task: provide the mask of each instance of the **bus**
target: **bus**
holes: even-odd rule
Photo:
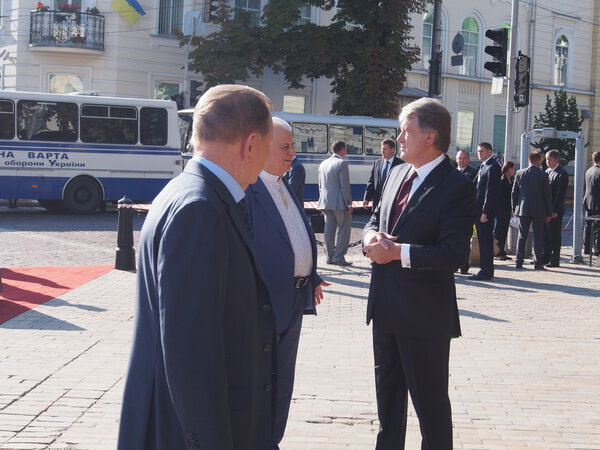
[[[17,199],[35,199],[45,208],[79,214],[91,213],[103,207],[106,202],[115,202],[125,195],[137,203],[151,201],[172,178],[182,171],[183,163],[179,122],[176,103],[171,101],[106,97],[100,96],[0,91],[0,198],[8,199],[15,203]]]
[[[362,200],[374,161],[381,157],[380,145],[382,140],[389,138],[395,141],[399,131],[399,120],[377,118],[361,116],[344,116],[279,112],[274,112],[273,116],[279,117],[287,121],[292,127],[294,146],[298,158],[304,166],[306,173],[305,192],[305,201],[315,201],[319,199],[318,184],[318,167],[320,163],[331,155],[331,146],[336,141],[345,141],[347,148],[346,159],[349,165],[352,199],[356,201]],[[192,109],[180,111],[180,116],[183,122],[187,122],[191,126]],[[189,146],[188,140],[190,133],[189,129],[182,131],[183,147]]]

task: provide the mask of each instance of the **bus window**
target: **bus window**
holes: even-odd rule
[[[365,129],[364,149],[366,155],[380,155],[381,153],[380,147],[383,140],[389,138],[395,141],[396,137],[396,130],[393,128],[387,128],[367,126]]]
[[[332,125],[330,127],[330,146],[337,141],[342,141],[346,143],[347,154],[363,154],[363,126],[354,126]]]
[[[294,122],[292,126],[292,131],[294,142],[294,148],[297,153],[327,153],[329,149],[327,142],[327,124],[318,124]]]
[[[78,108],[76,103],[58,102],[48,102],[29,100],[20,100],[17,104],[17,134],[20,140],[31,140],[73,142],[77,141],[77,124]]]
[[[140,140],[143,145],[156,145],[162,146],[166,145],[167,141],[168,118],[166,109],[145,107],[142,107],[140,113]]]
[[[92,143],[133,144],[137,144],[137,109],[134,107],[120,107],[104,105],[94,105],[84,104],[81,108],[81,142]]]
[[[181,142],[181,153],[193,153],[193,148],[191,143],[192,125],[192,114],[183,114],[179,113],[179,127]]]
[[[15,134],[15,125],[14,127],[15,119],[14,104],[12,101],[4,100],[0,100],[0,139],[13,139]]]

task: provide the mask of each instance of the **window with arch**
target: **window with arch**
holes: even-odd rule
[[[431,51],[433,32],[433,14],[430,10],[424,17],[423,22],[423,34],[421,51],[421,55],[422,65],[424,69],[429,69],[431,56]]]
[[[473,17],[468,17],[462,22],[461,33],[464,39],[463,56],[463,64],[461,67],[460,72],[462,75],[475,76],[476,74],[478,49],[479,45],[479,26]]]
[[[568,61],[569,43],[568,38],[564,35],[559,35],[556,41],[555,46],[553,70],[554,72],[554,84],[564,86],[567,82]]]

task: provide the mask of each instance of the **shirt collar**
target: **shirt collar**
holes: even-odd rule
[[[231,194],[235,201],[237,203],[245,197],[245,193],[240,184],[224,169],[217,164],[201,156],[195,155],[192,159],[198,162],[216,176],[224,184]]]
[[[417,172],[417,176],[422,180],[424,180],[434,168],[438,166],[446,157],[446,153],[442,153],[437,157],[433,160],[418,168],[412,168]]]
[[[267,182],[275,184],[279,182],[281,179],[281,177],[269,173],[263,170],[259,175],[263,182]]]
[[[489,157],[482,162],[481,164],[484,165],[494,156],[491,156]]]

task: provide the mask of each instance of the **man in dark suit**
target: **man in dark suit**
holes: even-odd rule
[[[528,168],[517,171],[512,191],[513,214],[519,218],[519,231],[517,244],[516,267],[522,270],[526,244],[530,226],[533,226],[533,237],[535,260],[535,270],[543,270],[543,248],[544,222],[549,221],[552,214],[552,198],[548,176],[542,169],[542,154],[537,151],[529,153],[529,160],[530,164]]]
[[[291,169],[285,174],[285,178],[289,185],[295,193],[298,200],[301,206],[304,207],[304,188],[306,176],[305,169],[303,165],[296,156],[293,160],[291,165]]]
[[[465,150],[458,150],[455,157],[457,165],[457,170],[467,177],[470,181],[474,182],[476,177],[478,173],[478,169],[470,165],[470,157],[469,153]]]
[[[497,211],[500,193],[500,189],[501,169],[497,162],[492,155],[493,153],[492,146],[487,142],[483,142],[478,145],[477,150],[478,157],[481,163],[476,180],[477,195],[475,207],[474,220],[479,244],[480,258],[480,271],[476,274],[470,276],[469,279],[476,280],[491,280],[494,275],[494,242],[493,235],[494,221]]]
[[[594,152],[592,155],[593,166],[588,169],[585,174],[585,188],[583,208],[587,216],[593,216],[600,215],[600,152]],[[596,225],[596,231],[590,243],[590,235],[591,221],[586,220],[584,232],[584,245],[585,253],[589,254],[591,250],[596,255],[600,254],[600,230]],[[590,248],[593,244],[593,250]]]
[[[565,209],[565,198],[567,189],[569,182],[569,176],[567,172],[560,163],[560,154],[558,150],[552,149],[547,152],[545,157],[548,168],[546,172],[548,174],[551,191],[552,201],[552,212],[551,219],[546,225],[545,229],[544,252],[544,262],[547,267],[559,267],[560,263],[560,254],[562,242],[562,229],[563,217]]]
[[[373,261],[367,311],[367,323],[373,320],[373,337],[377,407],[380,422],[376,450],[398,450],[404,448],[409,391],[419,420],[423,449],[452,450],[452,423],[448,389],[450,339],[461,335],[455,290],[454,269],[463,263],[468,253],[475,195],[474,184],[454,169],[446,153],[450,143],[451,115],[437,100],[423,98],[404,106],[400,116],[400,134],[398,138],[402,158],[406,163],[393,169],[383,190],[381,201],[363,232],[364,253]]]
[[[247,217],[244,189],[256,180],[269,155],[272,130],[269,99],[262,93],[246,86],[222,85],[210,89],[201,97],[194,111],[192,141],[195,153],[182,174],[171,181],[155,199],[141,231],[136,310],[132,352],[124,392],[117,449],[207,449],[248,450],[267,449],[271,442],[273,397],[271,392],[273,367],[274,321],[268,291],[254,254]]]
[[[316,305],[323,299],[322,287],[327,285],[317,273],[317,259],[316,240],[303,210],[283,176],[290,168],[294,154],[291,126],[281,118],[273,117],[273,137],[270,156],[257,182],[247,187],[246,194],[252,219],[252,230],[255,252],[264,274],[271,295],[277,335],[276,354],[276,411],[271,449],[279,449],[278,444],[283,438],[292,396],[296,359],[302,323],[303,314],[316,314]]]
[[[363,207],[368,208],[368,202],[372,201],[372,210],[374,210],[379,203],[383,186],[388,175],[392,168],[404,162],[395,155],[396,151],[395,142],[391,139],[386,139],[381,142],[381,158],[374,162],[364,194]]]

